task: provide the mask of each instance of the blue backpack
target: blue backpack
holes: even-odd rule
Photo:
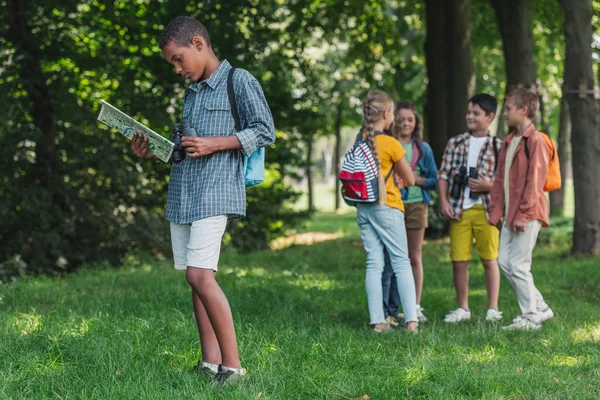
[[[264,168],[265,152],[264,148],[258,148],[249,156],[244,156],[244,168],[245,186],[254,186],[264,182]],[[228,96],[235,124],[236,133],[242,130],[235,97],[233,85],[233,74],[236,68],[232,67],[229,72],[227,82],[227,88]]]

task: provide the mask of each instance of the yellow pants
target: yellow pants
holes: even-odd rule
[[[474,237],[479,257],[483,260],[494,260],[498,258],[499,238],[499,231],[496,227],[489,224],[483,205],[479,204],[469,209],[464,211],[460,221],[452,220],[450,222],[451,258],[452,262],[471,261],[471,251]]]

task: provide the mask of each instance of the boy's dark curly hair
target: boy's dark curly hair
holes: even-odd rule
[[[185,16],[179,16],[172,20],[164,29],[159,40],[159,47],[163,48],[168,42],[173,41],[177,46],[186,47],[190,46],[194,37],[197,36],[203,37],[209,47],[211,46],[210,38],[207,30],[203,24],[191,17]]]

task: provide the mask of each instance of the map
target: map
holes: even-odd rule
[[[130,140],[136,132],[149,138],[149,147],[152,153],[161,160],[165,162],[169,162],[174,146],[172,142],[137,121],[105,101],[101,99],[102,107],[98,116],[97,120],[116,130],[126,137]]]

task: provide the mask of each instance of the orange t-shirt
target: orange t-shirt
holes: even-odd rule
[[[375,135],[375,143],[378,156],[380,160],[381,168],[380,172],[384,178],[387,177],[394,164],[398,162],[401,158],[405,156],[405,151],[398,140],[391,136],[383,134]],[[405,210],[400,191],[394,181],[393,171],[386,183],[386,191],[387,195],[386,206],[397,208],[403,212]]]

